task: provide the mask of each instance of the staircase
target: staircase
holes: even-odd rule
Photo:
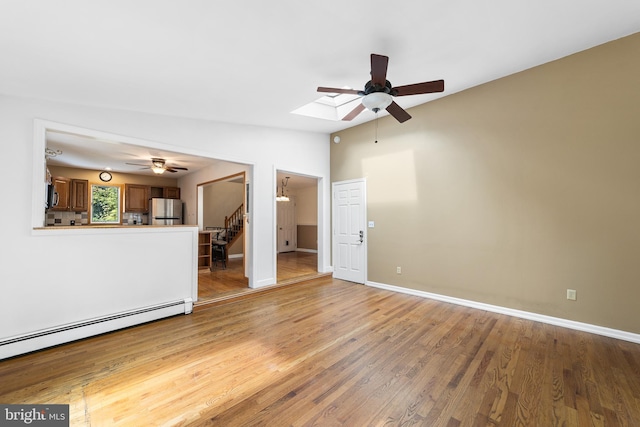
[[[228,248],[230,246],[242,236],[243,232],[244,219],[243,216],[243,203],[229,216],[225,216],[225,224],[224,226],[227,231],[227,235],[226,239]]]

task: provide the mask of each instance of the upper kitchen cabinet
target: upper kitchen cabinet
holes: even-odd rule
[[[146,185],[132,184],[125,184],[125,212],[144,213],[149,213],[149,208],[150,186]]]
[[[59,211],[68,211],[70,206],[71,183],[71,179],[65,177],[53,176],[51,182],[54,188],[54,194],[53,205],[50,210]]]
[[[176,199],[180,199],[180,189],[179,187],[153,186],[153,184],[150,188],[150,198],[157,198]]]
[[[163,190],[163,197],[169,199],[180,199],[180,188],[176,187],[164,187]]]
[[[89,185],[88,180],[80,179],[71,179],[70,206],[70,210],[76,212],[87,212],[89,208]]]
[[[60,176],[52,177],[52,184],[54,188],[54,205],[51,209],[55,211],[63,211],[84,212],[88,211],[88,180],[80,179],[72,179]]]

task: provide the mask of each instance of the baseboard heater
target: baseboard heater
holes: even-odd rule
[[[190,298],[184,300],[169,302],[114,314],[33,332],[5,339],[0,341],[0,360],[22,354],[112,331],[179,314],[190,314],[193,309],[193,302]]]

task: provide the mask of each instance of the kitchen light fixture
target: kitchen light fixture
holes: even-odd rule
[[[151,170],[156,174],[163,174],[165,170],[165,164],[164,160],[160,159],[152,159],[152,165]]]
[[[277,195],[277,188],[276,191],[276,201],[282,201],[286,202],[290,201],[289,197],[285,195],[284,191],[290,177],[286,177],[286,182],[285,179],[282,180],[281,195]]]

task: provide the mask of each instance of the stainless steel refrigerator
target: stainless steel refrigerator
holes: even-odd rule
[[[152,198],[150,205],[150,221],[151,225],[172,225],[183,224],[183,205],[181,200],[175,199]]]

